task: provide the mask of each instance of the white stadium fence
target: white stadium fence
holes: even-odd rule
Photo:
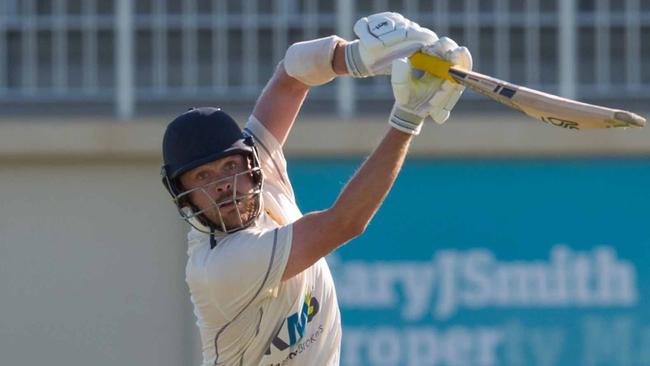
[[[139,101],[156,102],[203,99],[251,100],[258,94],[288,45],[295,41],[336,33],[350,40],[354,20],[361,16],[384,10],[397,11],[443,35],[448,35],[471,49],[477,70],[529,86],[576,98],[650,98],[650,0],[366,0],[362,1],[326,0],[0,0],[0,101],[7,103],[58,101],[114,103],[116,116],[127,119],[133,115]],[[340,116],[352,116],[359,101],[389,99],[386,77],[353,82],[346,78],[314,91],[312,98],[335,101]]]

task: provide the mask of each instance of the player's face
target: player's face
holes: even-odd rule
[[[241,155],[232,155],[200,166],[180,175],[180,182],[185,191],[192,190],[189,196],[191,201],[202,213],[206,217],[220,228],[222,220],[227,230],[239,227],[254,215],[257,207],[253,193],[256,188],[251,174],[247,172],[251,167],[247,158]]]

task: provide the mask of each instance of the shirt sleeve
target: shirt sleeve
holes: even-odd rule
[[[287,164],[282,147],[277,140],[264,126],[257,118],[251,115],[246,124],[244,131],[253,137],[258,146],[258,151],[262,168],[267,178],[280,185],[285,189],[291,198],[295,201],[294,193],[290,183],[287,171]]]
[[[211,299],[226,317],[232,319],[249,306],[269,296],[274,296],[281,283],[281,279],[287,263],[291,246],[292,234],[292,225],[266,230],[249,230],[238,232],[224,239],[209,253],[205,267],[205,280],[210,292]]]

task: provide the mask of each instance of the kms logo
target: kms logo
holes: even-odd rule
[[[284,326],[279,329],[265,353],[265,355],[271,354],[271,346],[274,346],[278,350],[283,351],[297,344],[304,335],[306,331],[308,323],[310,323],[319,310],[319,303],[315,297],[311,297],[311,291],[306,291],[305,299],[300,312],[292,313],[286,320],[286,327]],[[282,338],[280,333],[286,328],[288,339]]]

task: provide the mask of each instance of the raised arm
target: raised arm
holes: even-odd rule
[[[342,244],[362,234],[391,188],[401,168],[413,135],[419,134],[424,119],[429,115],[438,123],[444,123],[461,94],[463,89],[427,74],[418,79],[414,78],[411,67],[407,59],[400,59],[393,62],[392,67],[391,82],[396,102],[389,118],[390,128],[380,143],[347,184],[333,205],[328,209],[307,214],[293,224],[293,232],[292,245],[287,265],[283,274],[283,280],[290,278],[301,272]],[[471,57],[467,49],[446,38],[436,41],[427,51],[454,61],[471,69]],[[400,218],[394,218],[399,222]]]
[[[273,75],[263,90],[254,107],[253,114],[276,139],[283,146],[291,129],[299,111],[308,93],[310,86],[291,76],[287,72],[285,68],[284,62],[280,62],[276,68]],[[333,52],[333,56],[331,60],[331,68],[336,75],[343,75],[347,74],[344,49],[347,42],[340,38],[335,40]]]
[[[409,146],[413,136],[391,128],[386,134],[381,142],[345,187],[332,207],[327,210],[309,213],[301,218],[293,224],[293,235],[291,251],[282,279],[286,280],[301,272],[342,244],[362,234],[385,198],[393,184],[401,168]]]

